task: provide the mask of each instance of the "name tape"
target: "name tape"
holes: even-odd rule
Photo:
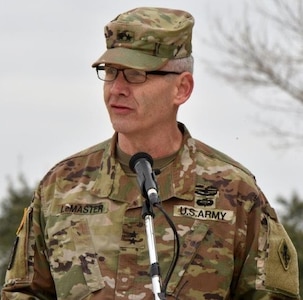
[[[60,213],[65,214],[101,214],[106,212],[107,211],[106,206],[102,203],[99,203],[95,204],[65,204],[60,206]]]
[[[174,205],[174,216],[181,217],[187,217],[201,220],[205,220],[218,221],[227,222],[232,220],[234,216],[234,212],[232,211],[227,210],[211,209],[200,209],[195,207],[189,206],[180,205],[176,205],[175,207]]]

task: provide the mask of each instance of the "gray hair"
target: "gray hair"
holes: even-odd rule
[[[174,59],[169,60],[165,66],[164,69],[165,69],[176,72],[182,72],[186,71],[192,73],[193,75],[194,64],[194,60],[193,56],[189,56],[189,57]]]

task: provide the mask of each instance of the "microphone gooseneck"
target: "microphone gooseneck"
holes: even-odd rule
[[[158,202],[158,189],[155,177],[155,173],[152,169],[153,164],[153,160],[151,156],[144,152],[139,152],[132,156],[129,163],[129,166],[133,172],[137,174],[137,179],[142,195],[151,202],[152,206],[153,205]]]

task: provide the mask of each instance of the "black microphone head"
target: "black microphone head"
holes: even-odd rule
[[[153,158],[147,153],[143,152],[139,152],[135,154],[134,154],[131,158],[129,162],[129,166],[131,170],[135,173],[136,173],[135,168],[136,163],[141,159],[146,159],[150,164],[152,168],[153,164]]]

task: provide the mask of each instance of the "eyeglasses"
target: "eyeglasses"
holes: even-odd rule
[[[117,77],[120,71],[122,72],[124,77],[127,82],[136,84],[143,83],[147,80],[147,75],[160,75],[162,76],[170,74],[180,75],[182,73],[170,71],[157,70],[153,71],[147,71],[128,68],[123,69],[119,69],[114,67],[108,66],[100,65],[96,67],[96,69],[97,75],[99,79],[106,82],[110,82],[114,81]]]

